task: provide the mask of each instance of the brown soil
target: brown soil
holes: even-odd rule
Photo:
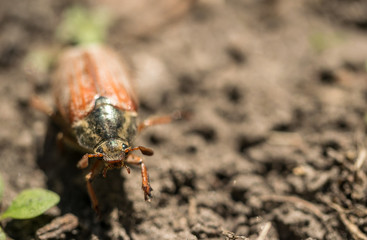
[[[79,224],[72,232],[65,231],[57,237],[68,239],[226,239],[367,239],[367,182],[365,156],[365,114],[367,107],[366,63],[367,57],[367,1],[329,0],[249,0],[200,0],[184,15],[141,37],[130,37],[139,24],[138,20],[147,21],[144,12],[153,12],[148,17],[158,17],[154,10],[161,5],[139,7],[139,11],[123,11],[110,31],[107,44],[132,61],[136,75],[136,88],[141,100],[140,117],[167,114],[179,109],[190,110],[193,114],[191,120],[149,128],[136,139],[136,144],[152,147],[155,151],[154,157],[146,157],[154,198],[151,204],[144,202],[139,169],[134,167],[130,176],[124,171],[110,171],[106,179],[98,176],[94,183],[102,210],[102,218],[98,220],[91,208],[83,177],[85,173],[75,167],[82,154],[66,149],[62,154],[55,145],[57,131],[47,118],[28,106],[28,100],[34,92],[50,99],[49,76],[33,83],[22,67],[22,60],[34,47],[55,45],[54,31],[60,20],[62,11],[72,5],[73,1],[19,0],[1,0],[0,5],[0,143],[1,173],[6,187],[2,210],[21,190],[32,187],[44,187],[59,193],[61,197],[60,204],[41,217],[25,221],[7,221],[2,223],[7,234],[14,239],[33,239],[36,231],[56,218],[71,213],[77,217]]]

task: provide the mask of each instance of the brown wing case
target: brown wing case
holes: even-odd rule
[[[60,58],[58,67],[55,73],[53,84],[56,102],[58,109],[65,119],[71,124],[85,117],[93,110],[95,101],[99,97],[107,97],[112,105],[120,109],[127,111],[136,111],[138,103],[134,94],[130,80],[131,77],[127,68],[120,60],[118,56],[110,49],[104,46],[97,45],[72,48],[65,51]]]

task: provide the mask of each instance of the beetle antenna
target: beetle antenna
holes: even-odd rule
[[[126,154],[132,151],[139,150],[140,150],[142,154],[149,156],[151,156],[155,153],[154,152],[152,149],[145,147],[141,146],[137,146],[139,147],[129,148],[125,149],[124,151]]]

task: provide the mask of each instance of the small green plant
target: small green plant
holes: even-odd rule
[[[2,213],[0,213],[0,221],[6,218],[19,219],[28,219],[36,217],[42,214],[50,208],[54,206],[59,202],[60,198],[57,194],[51,191],[43,189],[36,188],[34,189],[28,189],[23,191],[15,198],[7,209]],[[4,185],[2,180],[0,176],[0,202],[3,195]],[[0,226],[0,240],[5,240],[6,236],[2,228]]]
[[[312,33],[309,37],[309,41],[311,45],[311,46],[316,53],[320,53],[330,48],[342,43],[346,41],[346,37],[339,33],[337,33],[331,32],[327,33],[320,31],[319,31]]]
[[[3,194],[4,189],[4,185],[3,181],[1,177],[1,174],[0,177],[0,202],[1,202]]]
[[[112,18],[110,13],[105,9],[88,9],[81,6],[77,5],[67,9],[63,14],[63,17],[61,22],[57,29],[56,34],[57,39],[61,42],[80,44],[100,43],[104,41],[107,31],[112,22]]]

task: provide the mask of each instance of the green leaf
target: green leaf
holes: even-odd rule
[[[60,198],[57,194],[51,191],[43,189],[28,189],[20,193],[13,201],[8,209],[1,215],[0,219],[8,218],[8,217],[16,219],[27,219],[35,217],[40,215],[50,208],[55,205],[59,202]]]
[[[318,31],[310,35],[309,40],[311,47],[316,51],[314,52],[320,53],[328,49],[344,42],[345,42],[345,38],[342,34],[335,32],[330,32]]]
[[[6,236],[2,228],[0,226],[0,240],[6,240]]]
[[[0,174],[0,202],[1,202],[3,195],[4,187],[4,183],[2,178]]]
[[[88,9],[84,7],[76,5],[69,8],[63,13],[63,18],[61,22],[56,31],[56,37],[62,42],[72,42],[78,44],[82,44],[99,43],[103,42],[106,36],[108,29],[112,22],[112,18],[110,13],[105,9],[97,8],[99,9]]]

